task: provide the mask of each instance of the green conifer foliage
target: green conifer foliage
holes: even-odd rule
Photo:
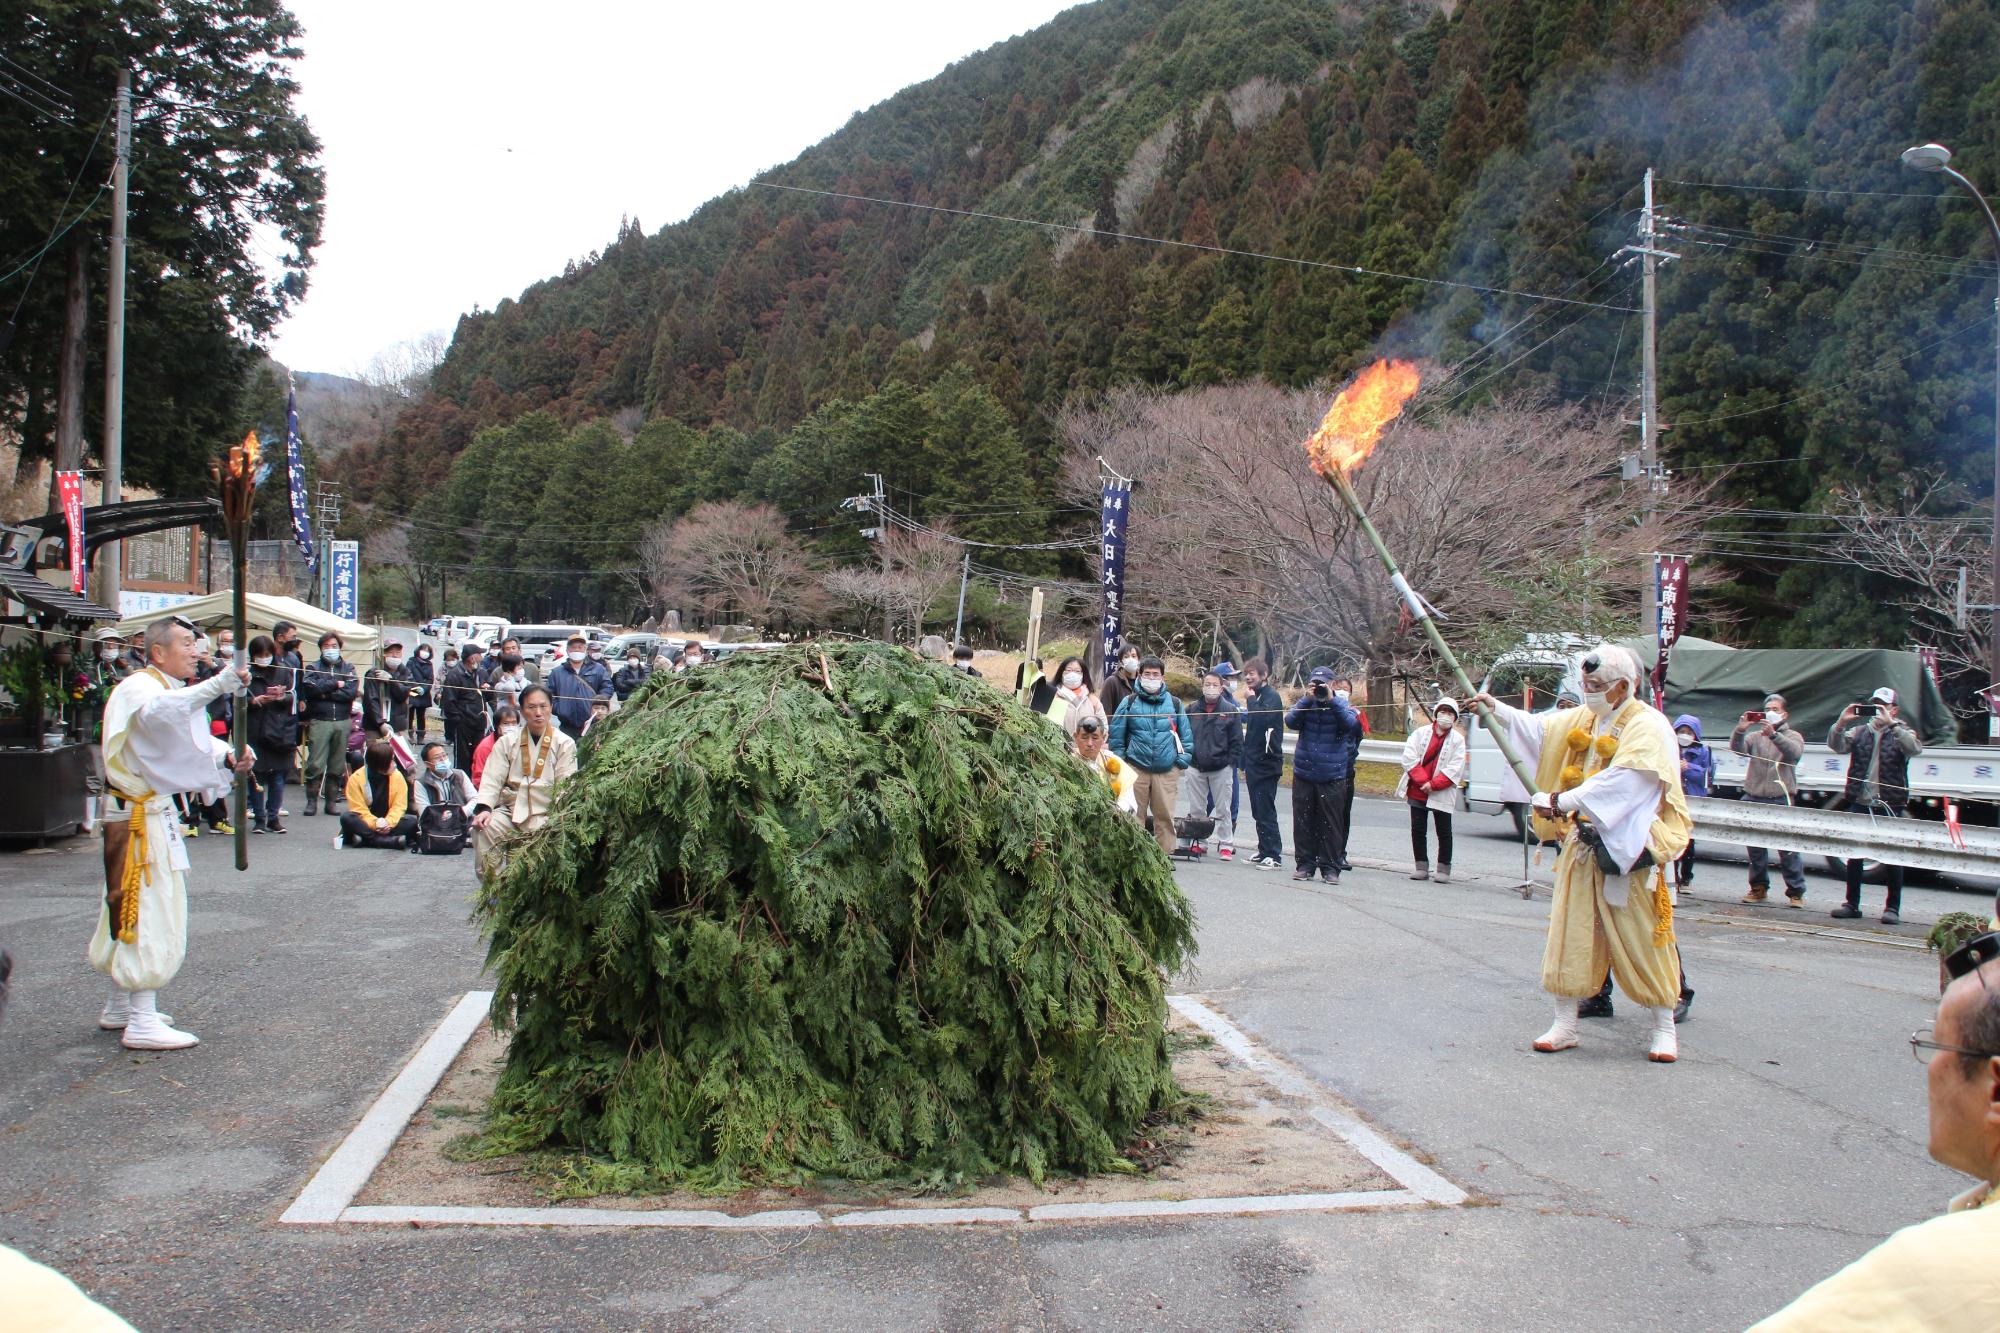
[[[883,644],[805,644],[654,681],[586,739],[581,766],[545,827],[523,843],[479,902],[498,983],[493,1018],[514,1031],[487,1134],[494,1150],[557,1149],[596,1155],[651,1180],[715,1189],[819,1177],[941,1183],[993,1173],[1097,1172],[1125,1167],[1121,1152],[1146,1118],[1177,1100],[1164,1033],[1164,979],[1194,951],[1192,914],[1157,847],[1065,749],[1060,731],[983,683]]]

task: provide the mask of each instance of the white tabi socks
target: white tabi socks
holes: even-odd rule
[[[1672,1007],[1650,1008],[1653,1021],[1653,1029],[1648,1057],[1650,1061],[1662,1063],[1677,1062],[1677,1033]]]
[[[1539,1052],[1549,1053],[1573,1048],[1579,1044],[1578,1023],[1578,999],[1556,996],[1554,1000],[1555,1019],[1551,1028],[1534,1041],[1533,1049]]]
[[[127,1026],[132,1012],[131,993],[115,985],[111,987],[105,1006],[100,1015],[99,1028],[107,1031],[122,1030]],[[171,1015],[162,1013],[157,1015],[162,1022],[169,1025],[174,1021]]]
[[[170,1050],[186,1048],[198,1044],[199,1038],[192,1034],[174,1029],[157,1010],[155,992],[150,990],[130,992],[130,1013],[120,1042],[125,1048],[139,1050]]]

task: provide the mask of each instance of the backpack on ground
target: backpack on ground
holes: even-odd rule
[[[443,855],[460,855],[465,848],[469,833],[468,817],[461,805],[440,802],[427,805],[420,814],[416,836],[416,849],[420,854]]]

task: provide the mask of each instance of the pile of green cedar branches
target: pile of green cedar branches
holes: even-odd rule
[[[1181,1104],[1165,1037],[1164,980],[1194,952],[1192,915],[1163,854],[1065,747],[1062,731],[979,680],[883,644],[809,643],[655,679],[585,739],[580,772],[563,788],[548,826],[524,842],[479,900],[498,984],[493,1017],[513,1035],[484,1138],[485,1152],[544,1150],[587,1155],[617,1180],[714,1190],[835,1178],[942,1186],[990,1175],[1130,1169],[1122,1153],[1150,1115]]]

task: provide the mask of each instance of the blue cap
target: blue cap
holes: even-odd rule
[[[1226,659],[1209,669],[1214,674],[1225,679],[1233,677],[1238,674],[1232,664]]]
[[[1330,683],[1334,681],[1335,677],[1333,670],[1327,666],[1314,667],[1310,677],[1311,683]]]

